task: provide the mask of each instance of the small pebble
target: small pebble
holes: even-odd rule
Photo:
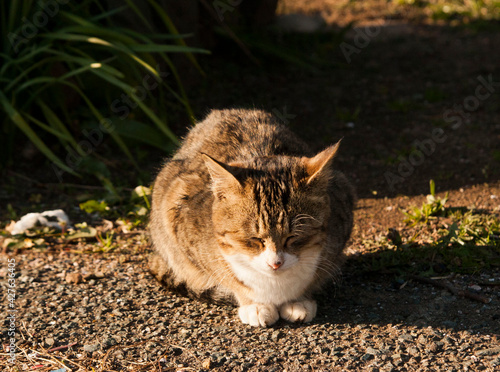
[[[77,272],[71,272],[73,273],[68,273],[65,278],[66,282],[70,283],[71,284],[78,284],[82,282],[83,282],[83,277],[81,273]]]
[[[99,344],[88,344],[90,345],[85,345],[83,346],[83,350],[87,352],[94,352],[98,350],[100,346]]]
[[[205,369],[210,369],[212,365],[212,361],[211,358],[209,358],[205,359],[202,363],[202,367]]]

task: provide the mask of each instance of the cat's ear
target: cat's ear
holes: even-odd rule
[[[307,175],[307,185],[311,184],[314,180],[323,180],[328,181],[332,174],[332,163],[340,144],[340,141],[333,145],[327,148],[311,158],[304,158],[303,160],[305,167]]]
[[[209,172],[212,179],[212,186],[214,191],[219,195],[227,191],[237,191],[241,190],[241,184],[232,173],[228,170],[226,165],[214,159],[206,154],[202,153],[202,157]]]

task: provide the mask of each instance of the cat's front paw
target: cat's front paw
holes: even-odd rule
[[[277,309],[274,305],[266,304],[252,304],[239,307],[238,313],[240,318],[243,323],[248,324],[252,326],[260,326],[265,327],[274,324],[279,318],[279,314]]]
[[[291,322],[310,322],[316,315],[317,310],[317,306],[316,301],[312,300],[304,300],[300,301],[286,303],[279,308],[280,316],[284,319]]]

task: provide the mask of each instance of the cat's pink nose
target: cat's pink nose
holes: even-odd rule
[[[282,264],[282,261],[276,261],[272,263],[268,263],[268,264],[273,270],[277,270]]]

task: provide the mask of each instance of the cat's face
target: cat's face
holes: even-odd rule
[[[294,268],[300,270],[315,271],[327,236],[326,231],[329,214],[329,200],[327,192],[328,179],[331,175],[330,164],[337,147],[332,147],[312,158],[299,158],[279,157],[267,159],[257,159],[251,164],[221,164],[209,158],[205,159],[213,181],[214,201],[212,218],[216,237],[225,259],[244,276],[246,271],[249,275],[280,276]]]

